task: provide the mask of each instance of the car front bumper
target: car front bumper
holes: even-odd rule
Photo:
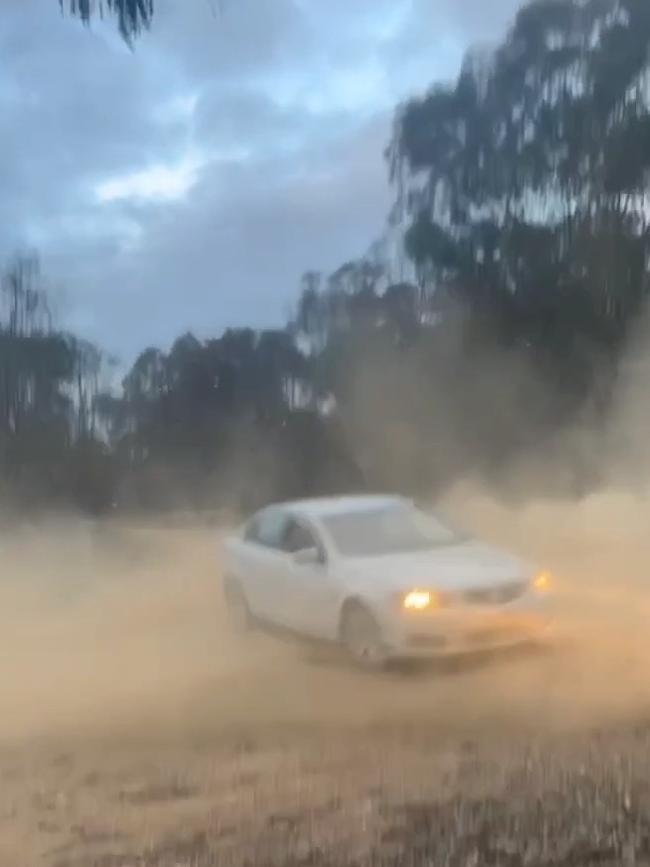
[[[509,605],[495,606],[457,606],[430,612],[395,612],[385,617],[382,627],[384,641],[387,654],[394,658],[421,658],[463,655],[516,646],[548,638],[552,632],[554,620],[548,600],[529,594]]]

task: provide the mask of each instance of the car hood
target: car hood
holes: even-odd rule
[[[404,553],[373,557],[351,558],[346,561],[347,570],[352,580],[364,584],[370,584],[377,589],[388,592],[394,591],[398,592],[416,588],[452,591],[483,588],[519,580],[526,580],[532,576],[534,569],[516,557],[485,544],[472,540],[457,545],[433,549],[428,551]]]

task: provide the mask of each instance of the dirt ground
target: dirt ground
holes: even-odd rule
[[[63,520],[4,533],[0,546],[0,867],[136,867],[204,867],[208,865],[357,865],[370,864],[531,865],[650,864],[650,542],[645,501],[611,493],[574,505],[541,504],[509,509],[459,490],[447,504],[466,525],[554,571],[560,636],[551,651],[503,654],[455,665],[426,666],[400,673],[369,675],[353,671],[334,653],[260,635],[243,644],[230,636],[220,603],[218,532],[205,527],[97,526]]]

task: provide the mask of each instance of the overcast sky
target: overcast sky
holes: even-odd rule
[[[130,53],[109,23],[96,23],[90,31],[59,13],[58,0],[0,0],[0,261],[18,248],[38,248],[46,276],[57,288],[57,305],[62,322],[128,362],[146,345],[166,346],[188,328],[205,337],[232,325],[272,326],[283,323],[296,294],[300,274],[311,267],[327,271],[362,253],[382,231],[391,196],[382,155],[389,136],[392,109],[402,99],[425,90],[435,80],[454,78],[467,46],[500,38],[513,17],[519,0],[159,0],[154,25]]]

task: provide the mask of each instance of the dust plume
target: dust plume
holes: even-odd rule
[[[557,577],[557,606],[563,629],[562,641],[551,653],[515,655],[501,659],[374,678],[351,671],[336,654],[265,635],[242,642],[231,637],[221,604],[218,565],[218,539],[206,528],[167,530],[115,529],[108,548],[94,540],[82,552],[59,530],[41,552],[8,557],[0,598],[2,712],[0,737],[36,737],[119,738],[137,742],[214,737],[220,732],[240,730],[259,735],[278,726],[342,726],[427,725],[447,734],[464,730],[479,732],[603,724],[618,717],[645,713],[650,698],[646,667],[650,644],[646,627],[650,604],[645,579],[650,561],[650,545],[634,499],[628,495],[601,494],[580,504],[537,503],[515,511],[477,493],[457,489],[448,504],[481,534],[553,569]]]
[[[448,732],[464,727],[476,731],[600,724],[617,717],[646,714],[650,697],[647,675],[650,555],[644,426],[648,404],[639,370],[645,342],[641,336],[633,343],[616,393],[616,412],[602,430],[577,425],[562,432],[553,445],[563,459],[555,461],[553,449],[526,450],[520,460],[505,464],[495,485],[483,474],[458,472],[458,451],[453,457],[455,483],[437,501],[474,532],[555,572],[559,641],[550,653],[517,655],[453,667],[437,666],[404,675],[370,678],[350,670],[335,653],[261,635],[242,643],[231,636],[221,603],[220,540],[227,527],[207,525],[197,519],[172,522],[51,520],[5,527],[1,540],[0,629],[1,739],[69,734],[151,740],[159,737],[212,737],[217,731],[292,725],[349,726],[423,724]],[[571,455],[600,465],[607,484],[578,499],[566,494],[567,486],[539,483],[571,466]],[[496,360],[470,391],[483,394],[482,407],[490,406],[490,390],[502,396],[508,360]],[[421,461],[428,441],[405,435],[389,472],[404,473],[409,444]],[[443,461],[450,421],[438,419],[432,450]],[[369,389],[366,376],[364,392],[389,422],[386,392]],[[508,383],[526,389],[526,372],[517,367]],[[412,389],[401,400],[414,398],[420,384],[414,380]],[[395,434],[396,420],[386,426]],[[511,412],[506,424],[517,424]]]

